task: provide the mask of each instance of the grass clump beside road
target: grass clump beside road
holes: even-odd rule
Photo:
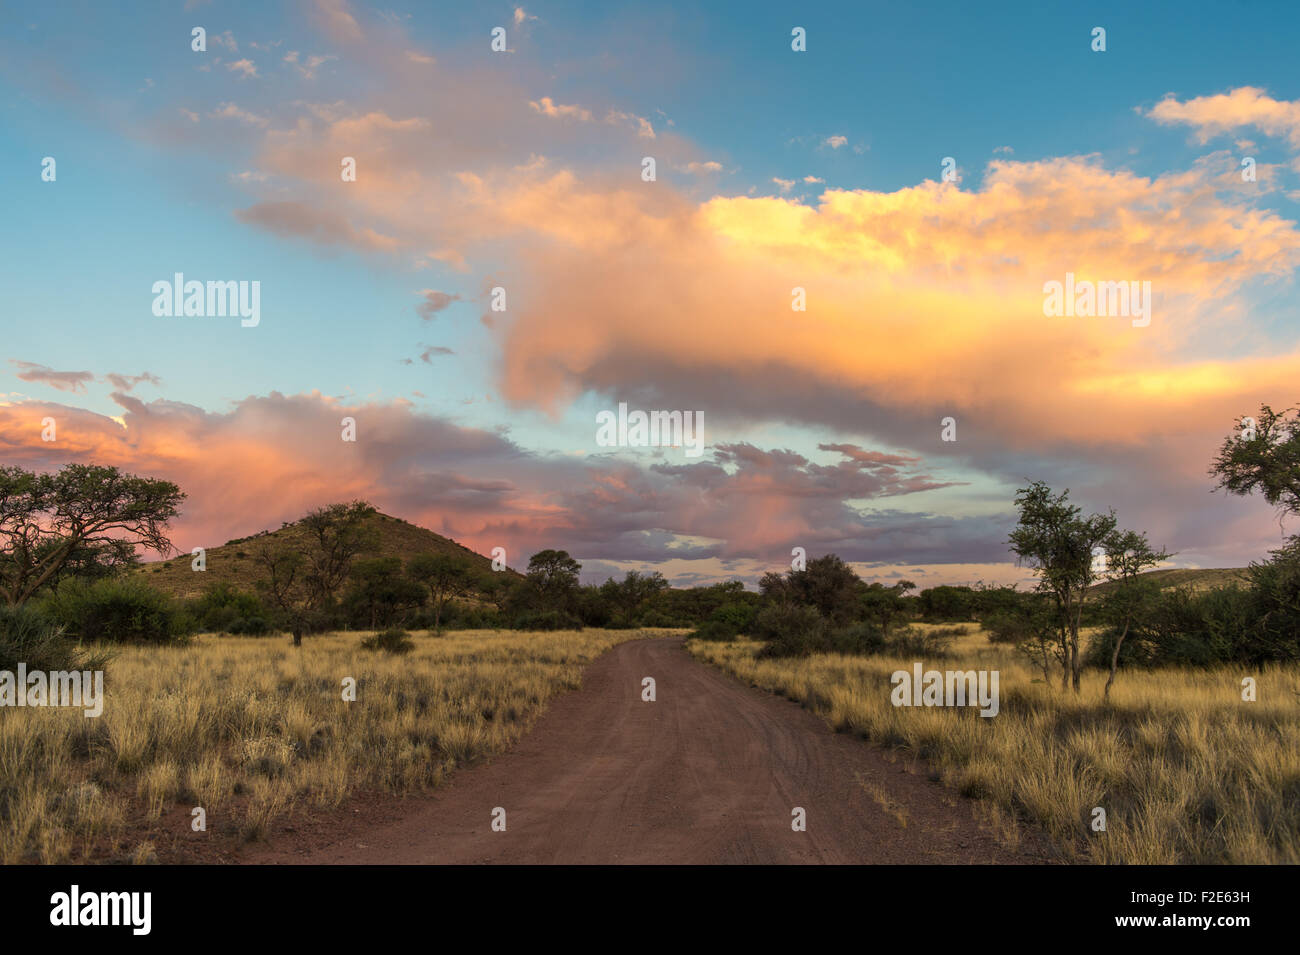
[[[138,835],[142,821],[190,838],[190,808],[204,807],[209,832],[258,839],[272,821],[288,813],[338,805],[352,792],[365,789],[404,793],[438,784],[451,769],[504,750],[528,728],[553,696],[579,686],[583,667],[607,649],[646,632],[586,629],[580,632],[470,631],[412,638],[414,646],[402,654],[366,652],[359,632],[314,637],[296,650],[286,640],[199,636],[186,646],[119,648],[106,675],[103,715],[87,719],[79,709],[31,707],[0,709],[0,864],[73,862],[98,859],[147,861],[152,855]],[[345,678],[355,679],[355,703],[343,700]],[[184,820],[162,820],[164,811],[180,807]]]
[[[1235,864],[1300,863],[1300,668],[1293,665],[1128,671],[1112,690],[1110,706],[1102,701],[1105,672],[1086,671],[1079,697],[1048,686],[1008,647],[991,644],[973,624],[970,634],[955,641],[947,657],[926,661],[927,670],[998,669],[1002,704],[998,715],[987,719],[966,708],[892,706],[890,674],[911,668],[920,656],[859,656],[825,653],[795,658],[761,658],[762,643],[742,639],[728,642],[688,641],[690,652],[756,686],[801,702],[836,729],[903,750],[927,762],[948,786],[992,804],[1046,831],[1066,859],[1084,862],[1144,864],[1230,863]],[[1241,680],[1248,675],[1257,680],[1257,702],[1243,702]],[[1106,810],[1106,832],[1092,831],[1096,807]]]

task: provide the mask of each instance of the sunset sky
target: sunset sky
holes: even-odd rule
[[[1177,553],[1176,567],[1242,566],[1293,533],[1262,500],[1211,494],[1210,458],[1241,415],[1300,403],[1300,71],[1300,9],[1291,4],[995,4],[629,4],[231,3],[227,1],[116,5],[0,5],[0,462],[39,469],[90,461],[176,481],[189,496],[173,540],[185,552],[295,519],[310,507],[356,497],[485,552],[503,545],[513,567],[544,546],[568,549],[590,583],[627,569],[659,570],[680,586],[786,568],[792,547],[840,554],[869,579],[948,583],[1023,581],[1006,548],[1016,488],[1039,478]],[[595,415],[618,406],[702,413],[706,452],[598,446]],[[1121,317],[1045,317],[1044,284],[1069,274],[1086,281],[1151,282],[1154,310],[1146,328]],[[179,272],[188,279],[261,282],[261,319],[154,316],[152,285]],[[342,417],[356,418],[357,442],[340,440]],[[506,288],[506,311],[490,310],[491,288]],[[356,158],[356,182],[341,181],[342,157]],[[807,311],[791,311],[792,288],[806,289]],[[42,418],[56,418],[57,441],[42,441]],[[941,419],[952,416],[958,440],[941,441]],[[206,29],[206,52],[191,50],[192,28]],[[492,28],[504,27],[508,50],[492,51]],[[806,30],[807,51],[791,50],[792,28]],[[1093,51],[1093,27],[1106,29],[1106,51]],[[643,158],[655,158],[656,181],[642,180]],[[56,159],[56,180],[42,180],[43,158]],[[943,181],[943,157],[955,159],[956,181]]]

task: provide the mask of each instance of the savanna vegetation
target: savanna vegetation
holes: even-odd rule
[[[289,641],[200,635],[183,644],[129,645],[118,648],[106,675],[106,704],[99,718],[85,718],[80,709],[10,708],[0,713],[0,864],[97,860],[167,861],[181,843],[218,838],[231,844],[261,838],[273,821],[286,815],[335,807],[359,789],[402,794],[438,784],[448,772],[504,750],[528,728],[552,696],[578,686],[584,666],[609,647],[639,635],[638,630],[535,633],[489,631],[397,637],[411,645],[397,653],[363,649],[366,633],[317,634],[305,648],[294,648]],[[206,810],[207,833],[191,831],[192,808]],[[345,678],[355,679],[355,702],[344,701]]]
[[[1263,560],[1221,581],[1169,587],[1162,572],[1146,573],[1170,555],[1149,545],[1144,534],[1120,529],[1113,513],[1085,515],[1062,493],[1035,482],[1018,493],[1019,520],[1009,539],[1010,549],[1036,576],[1034,588],[938,587],[905,597],[906,585],[867,585],[832,556],[763,580],[768,603],[746,628],[701,628],[688,645],[692,652],[753,684],[800,701],[836,727],[922,760],[946,783],[992,808],[1009,831],[1026,822],[1049,833],[1065,858],[1102,863],[1300,863],[1300,579],[1300,539],[1293,537]],[[1235,494],[1260,493],[1286,516],[1300,516],[1300,421],[1294,408],[1278,415],[1266,406],[1227,439],[1211,467],[1220,488]],[[891,675],[919,663],[936,669],[995,670],[1000,674],[1001,710],[989,720],[964,707],[896,707],[891,701]],[[1105,811],[1105,829],[1095,827],[1098,809]]]
[[[0,669],[107,669],[108,704],[100,718],[46,707],[0,708],[0,862],[150,855],[148,846],[131,845],[132,821],[187,804],[204,806],[220,830],[255,839],[277,815],[302,807],[335,805],[357,787],[402,791],[436,783],[447,770],[509,745],[553,694],[576,684],[582,665],[613,644],[654,628],[689,628],[691,651],[755,684],[803,701],[838,727],[925,758],[949,783],[1015,819],[1043,827],[1069,857],[1097,861],[1297,861],[1300,830],[1300,540],[1295,537],[1246,570],[1180,580],[1157,568],[1171,556],[1109,513],[1085,514],[1062,492],[1035,481],[1019,491],[1009,549],[1034,578],[1033,587],[942,586],[919,590],[907,580],[866,581],[834,553],[764,575],[755,593],[738,581],[672,589],[660,574],[631,571],[596,585],[581,583],[581,564],[564,550],[541,550],[518,572],[357,500],[325,506],[280,529],[229,542],[206,556],[140,565],[137,548],[171,554],[170,526],[185,496],[175,485],[92,465],[70,465],[51,475],[0,467]],[[1210,470],[1229,494],[1260,494],[1286,516],[1300,516],[1300,412],[1265,408],[1224,442]],[[991,720],[959,708],[896,708],[890,704],[889,675],[917,662],[1001,672],[1002,710]],[[1097,806],[1108,811],[1105,833],[1086,827]],[[347,677],[356,679],[357,702],[341,696]]]

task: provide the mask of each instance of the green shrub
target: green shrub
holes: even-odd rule
[[[504,629],[506,624],[498,610],[491,606],[475,606],[463,601],[451,601],[444,610],[441,619],[442,630],[450,630]],[[408,628],[433,630],[435,624],[434,615],[431,610],[421,610],[408,615]]]
[[[381,651],[394,654],[404,654],[414,649],[415,644],[407,632],[399,628],[390,628],[362,640],[361,648],[371,651]]]
[[[1300,646],[1293,621],[1288,625],[1285,599],[1266,589],[1244,588],[1235,585],[1197,592],[1181,587],[1162,592],[1132,625],[1121,649],[1120,663],[1135,666],[1208,666],[1226,662],[1255,664],[1300,660]],[[1114,626],[1096,634],[1087,647],[1086,664],[1108,668],[1118,631]],[[1257,564],[1256,578],[1284,577],[1287,568]]]
[[[214,583],[199,597],[191,601],[188,608],[198,628],[203,631],[236,635],[265,635],[273,631],[269,623],[270,613],[257,595],[242,591],[227,581]]]
[[[751,629],[751,635],[767,643],[758,655],[765,657],[805,656],[817,652],[824,652],[830,650],[829,625],[813,606],[789,604],[766,607],[755,616]]]
[[[883,652],[887,646],[887,641],[883,632],[877,624],[870,622],[861,622],[833,630],[828,634],[829,648],[833,652],[858,655],[873,655]]]
[[[758,612],[755,606],[734,602],[718,606],[691,636],[699,639],[711,641],[722,641],[735,639],[738,635],[752,630]]]
[[[735,627],[719,621],[711,620],[705,620],[689,637],[707,641],[728,641],[733,640],[737,637],[738,633]]]
[[[950,645],[954,637],[965,633],[965,628],[934,628],[926,631],[912,626],[892,633],[886,640],[884,651],[892,655],[910,657],[944,657],[949,655]]]
[[[57,671],[90,670],[102,669],[112,655],[107,653],[89,654],[66,636],[62,628],[54,624],[34,607],[25,605],[16,607],[0,606],[0,670],[15,672],[19,663],[24,663],[28,670]]]
[[[133,578],[120,577],[100,580],[90,583],[77,580],[65,580],[43,601],[40,609],[53,623],[64,628],[69,636],[81,641],[99,641],[140,644],[167,644],[183,642],[193,631],[193,620],[178,603],[166,595]]]
[[[583,630],[583,624],[578,618],[566,612],[557,610],[547,610],[521,614],[515,618],[512,629],[530,631]]]

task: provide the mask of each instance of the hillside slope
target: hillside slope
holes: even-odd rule
[[[255,557],[263,544],[290,546],[305,534],[298,522],[274,531],[265,531],[249,537],[236,539],[206,550],[206,571],[200,573],[192,569],[193,555],[186,553],[168,560],[145,563],[135,571],[152,587],[179,598],[195,598],[213,584],[226,581],[245,591],[253,591],[257,581],[267,574]],[[395,556],[405,561],[419,553],[445,553],[464,557],[478,570],[491,570],[491,560],[448,538],[409,522],[375,511],[366,520],[366,528],[375,530],[378,541],[377,546],[361,553],[360,559]]]
[[[1141,575],[1142,579],[1155,582],[1163,589],[1178,587],[1188,587],[1194,591],[1201,591],[1235,584],[1244,587],[1248,587],[1247,568],[1211,568],[1209,569],[1162,569],[1149,571]],[[1099,595],[1104,594],[1118,586],[1113,582],[1106,582],[1093,586],[1092,593]]]

